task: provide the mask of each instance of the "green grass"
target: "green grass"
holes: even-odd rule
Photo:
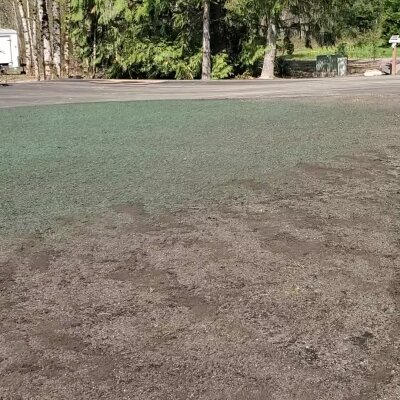
[[[351,59],[362,59],[385,58],[390,58],[392,53],[390,46],[386,47],[375,47],[375,48],[371,45],[358,46],[354,45],[346,45],[346,52],[347,56]],[[315,60],[317,56],[322,55],[333,55],[338,53],[340,49],[336,46],[332,47],[316,47],[312,49],[302,48],[296,48],[294,54],[291,56],[285,56],[289,59],[310,60]]]
[[[390,126],[392,111],[388,110],[387,114],[360,106],[341,105],[340,102],[322,103],[280,101],[276,102],[246,101],[155,101],[147,102],[109,103],[0,109],[0,232],[22,232],[48,228],[58,217],[101,211],[125,203],[142,203],[150,210],[166,207],[173,208],[204,201],[215,201],[229,195],[241,195],[244,189],[231,184],[233,180],[250,179],[270,181],[298,163],[327,159],[368,142],[371,138],[371,133],[382,125]]]

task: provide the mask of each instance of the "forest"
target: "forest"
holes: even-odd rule
[[[258,77],[266,79],[274,77],[276,63],[279,57],[292,55],[300,45],[307,49],[336,46],[338,52],[345,53],[347,43],[357,46],[387,47],[388,35],[400,33],[400,0],[258,0],[3,0],[0,4],[0,28],[13,28],[19,31],[22,57],[28,74],[39,79],[54,79],[72,76],[144,79],[217,79]]]

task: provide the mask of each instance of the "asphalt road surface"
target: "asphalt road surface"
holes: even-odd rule
[[[9,86],[0,86],[0,108],[20,106],[90,102],[177,99],[258,99],[337,96],[394,96],[400,93],[400,77],[381,76],[383,77],[354,77],[323,79],[302,79],[265,81],[257,80],[235,81],[211,81],[207,82],[195,81],[153,81],[119,80],[77,80],[42,82],[33,82],[15,83]]]

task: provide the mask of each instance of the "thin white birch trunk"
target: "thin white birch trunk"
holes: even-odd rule
[[[53,25],[53,61],[57,77],[61,79],[61,32],[60,11],[60,7],[59,0],[53,0],[52,3]]]
[[[24,42],[24,47],[25,61],[27,72],[29,75],[31,73],[32,67],[32,51],[31,42],[29,36],[28,28],[28,24],[22,0],[17,0],[17,5],[21,23]]]
[[[39,19],[41,31],[41,40],[43,48],[44,77],[44,79],[51,79],[52,54],[51,47],[50,32],[49,23],[49,19],[46,1],[44,0],[38,0],[38,7]]]

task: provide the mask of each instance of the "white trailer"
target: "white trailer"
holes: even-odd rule
[[[10,68],[16,68],[20,67],[19,58],[18,36],[17,31],[9,29],[0,29],[0,65],[4,66],[8,66]]]

